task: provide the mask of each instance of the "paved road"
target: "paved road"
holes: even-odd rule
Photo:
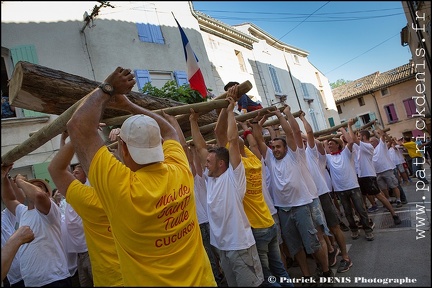
[[[393,207],[402,220],[401,225],[395,226],[388,210],[381,207],[378,212],[369,214],[375,223],[374,233],[375,241],[367,241],[364,236],[364,232],[360,230],[360,239],[351,240],[350,232],[344,232],[346,238],[348,251],[353,262],[351,269],[344,273],[336,273],[338,264],[332,268],[336,278],[333,287],[401,287],[400,282],[404,281],[403,287],[431,287],[431,233],[430,229],[431,217],[431,192],[430,183],[425,190],[421,190],[421,183],[416,178],[412,178],[413,183],[407,186],[402,186],[406,194],[409,203],[399,208]],[[288,271],[292,278],[301,278],[301,270],[297,267],[291,267]],[[431,180],[431,171],[429,166],[425,164],[427,179]],[[308,259],[311,271],[315,271],[315,265],[313,259]],[[301,288],[300,284],[294,285]],[[338,255],[338,261],[342,258]]]

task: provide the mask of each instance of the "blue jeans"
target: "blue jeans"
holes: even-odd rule
[[[364,232],[371,232],[374,230],[370,226],[368,216],[360,189],[361,188],[354,188],[354,189],[343,191],[339,191],[335,192],[339,195],[345,214],[345,215],[349,223],[350,230],[354,232],[358,232],[358,227],[354,219],[353,209],[351,208],[353,203],[354,207],[360,218],[360,221],[363,226]]]
[[[285,277],[285,279],[290,279],[289,275],[285,268],[281,259],[280,250],[277,235],[277,228],[275,224],[268,228],[252,228],[252,232],[254,236],[258,253],[260,259],[263,272],[264,276],[264,281],[261,285],[265,287],[271,286],[276,287],[294,287],[292,283],[279,283],[280,277]],[[269,276],[276,276],[276,283],[268,283]]]

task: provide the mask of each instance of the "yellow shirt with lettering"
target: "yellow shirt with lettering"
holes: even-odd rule
[[[246,192],[243,201],[244,209],[252,228],[266,228],[270,227],[275,223],[267,204],[265,201],[262,191],[262,162],[246,147],[244,147],[246,157],[242,157],[242,161],[245,168],[246,180]]]
[[[89,171],[89,179],[96,191],[110,221],[118,253],[125,286],[216,286],[210,263],[202,242],[201,234],[197,218],[194,195],[194,180],[189,168],[188,160],[179,142],[172,140],[167,140],[163,144],[165,158],[164,162],[148,165],[134,172],[117,160],[108,150],[105,146],[100,148],[92,160]]]
[[[92,268],[94,286],[105,287],[124,286],[120,268],[120,264],[113,236],[108,218],[96,193],[93,187],[82,184],[77,178],[68,187],[66,196],[66,200],[72,207],[80,217],[81,217]]]

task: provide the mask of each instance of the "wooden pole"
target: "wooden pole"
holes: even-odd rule
[[[30,153],[38,148],[53,138],[61,133],[66,130],[66,125],[78,106],[82,103],[85,98],[84,98],[77,102],[69,108],[51,123],[45,126],[36,132],[29,138],[22,143],[6,153],[2,155],[1,160],[3,165],[9,165],[13,163],[17,160]]]

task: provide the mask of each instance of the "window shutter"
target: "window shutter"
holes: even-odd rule
[[[164,44],[164,39],[162,34],[161,27],[158,25],[149,25],[151,37],[152,35],[152,42],[160,44]]]
[[[10,50],[14,66],[20,61],[24,61],[29,62],[34,64],[38,64],[38,59],[35,46],[33,45],[21,45],[11,48]],[[22,109],[23,113],[25,117],[36,117],[43,116],[47,115],[47,114],[30,110],[24,109]]]
[[[181,71],[177,70],[178,71],[174,71],[174,74],[177,84],[179,87],[185,84],[189,84],[188,79],[187,73],[185,71]]]
[[[33,171],[35,178],[43,179],[44,180],[49,180],[47,181],[51,188],[51,189],[55,188],[54,182],[53,181],[48,171],[48,168],[49,162],[43,162],[45,163],[41,163],[33,164]]]
[[[411,99],[407,99],[403,100],[404,105],[407,115],[407,117],[411,117],[416,111],[416,106],[414,100],[410,98]]]
[[[334,127],[335,125],[333,117],[332,117],[328,118],[328,119],[330,126],[330,127]]]
[[[376,116],[375,112],[373,112],[369,113],[370,122],[371,121],[376,120]]]
[[[278,80],[277,76],[276,71],[273,67],[269,66],[269,68],[270,76],[271,76],[274,87],[276,93],[282,93]]]
[[[152,42],[152,39],[150,29],[148,24],[142,23],[136,23],[137,30],[139,39],[141,42]]]
[[[392,121],[397,121],[398,119],[395,109],[394,104],[390,104],[389,106],[389,110],[391,114],[392,119],[394,120]]]
[[[139,91],[141,91],[145,84],[152,81],[151,80],[150,74],[148,70],[134,70],[135,76],[137,83]]]

